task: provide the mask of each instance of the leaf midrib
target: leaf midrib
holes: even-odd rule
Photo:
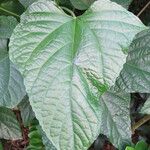
[[[73,66],[69,68],[71,68],[71,72],[70,79],[71,79],[70,86],[69,91],[70,89],[69,95],[70,93],[69,98],[70,96],[70,102],[69,100],[70,104],[70,113],[71,117],[70,117],[72,121],[71,120],[72,125],[72,129],[73,137],[72,135],[73,139],[73,143],[74,141],[73,146],[73,150],[75,150],[75,145],[74,147],[75,143],[75,136],[74,132],[73,117],[72,110],[73,106],[72,105],[72,100],[71,102],[72,98],[72,82],[73,78],[74,70],[75,65],[73,61],[74,59],[74,52],[73,54],[75,47],[75,42],[76,32],[77,20],[75,19],[73,19],[74,23],[73,37],[72,48],[71,52],[72,52],[71,56],[72,64],[71,66]]]

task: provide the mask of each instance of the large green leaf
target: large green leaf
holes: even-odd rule
[[[120,75],[117,80],[116,83],[115,89],[118,90],[122,89],[123,91],[130,92],[130,93],[133,92],[150,93],[150,29],[149,29],[137,34],[137,35],[130,47],[128,56],[125,64],[122,71],[121,71]]]
[[[22,137],[20,127],[18,121],[17,121],[15,116],[13,112],[9,109],[4,107],[0,107],[0,139],[9,139],[14,140],[23,138]]]
[[[116,93],[109,91],[110,92],[106,92],[100,99],[102,108],[102,116],[101,133],[105,135],[106,135],[114,146],[121,150],[125,148],[124,146],[128,145],[131,141],[131,130],[130,111],[130,94],[120,93]]]
[[[107,0],[100,0],[94,3],[90,9],[82,16],[75,18],[67,15],[61,10],[54,5],[54,3],[46,0],[42,0],[30,6],[21,18],[21,22],[14,31],[10,41],[10,52],[11,60],[18,66],[24,77],[26,87],[32,107],[39,122],[47,136],[57,149],[65,150],[79,150],[84,149],[86,150],[97,137],[99,133],[101,120],[101,108],[99,104],[99,94],[97,88],[99,83],[104,86],[114,84],[115,80],[123,66],[126,57],[124,52],[130,44],[135,34],[145,28],[138,18],[118,5]]]
[[[5,39],[0,39],[0,106],[3,106],[12,108],[16,106],[22,99],[25,95],[26,94],[25,89],[25,87],[23,83],[23,79],[21,75],[18,71],[14,65],[9,59],[8,53],[7,50],[7,40]]]
[[[145,103],[141,110],[141,113],[148,114],[150,114],[150,96]]]
[[[90,7],[91,4],[95,1],[97,0],[70,0],[73,6],[78,9],[80,10],[84,10]],[[130,4],[132,1],[133,0],[112,0],[112,1],[117,3],[121,5],[126,8],[128,8]]]

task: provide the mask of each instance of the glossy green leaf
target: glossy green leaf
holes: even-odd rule
[[[146,114],[150,114],[150,96],[145,103],[141,110],[141,113]]]
[[[4,107],[0,107],[0,138],[3,139],[9,139],[13,140],[20,139],[22,138],[21,133],[20,127],[18,121],[17,121],[15,116],[13,112],[9,109]]]
[[[7,16],[0,16],[0,38],[10,38],[11,35],[14,29],[18,23],[16,19],[14,17],[10,16],[6,17]]]
[[[29,126],[31,122],[35,117],[35,115],[33,111],[29,101],[28,96],[25,96],[21,102],[19,103],[18,107],[21,113],[21,116],[24,126]]]
[[[131,138],[131,130],[130,111],[130,94],[120,93],[115,93],[110,91],[108,92],[107,92],[100,98],[102,111],[102,118],[101,129],[101,133],[107,136],[113,145],[119,149],[120,150],[124,149],[124,146],[130,144]]]
[[[135,150],[148,150],[148,144],[146,142],[142,141],[141,141],[137,143],[135,147]]]
[[[123,91],[130,92],[130,93],[133,92],[150,93],[150,29],[146,30],[141,32],[142,33],[137,34],[133,42],[130,47],[128,56],[125,64],[122,71],[121,71],[120,75],[117,80],[116,83],[115,89],[122,89]]]
[[[18,71],[14,65],[9,59],[8,53],[7,50],[7,40],[5,39],[0,39],[0,106],[3,106],[11,108],[15,107],[22,99],[25,95],[26,94],[25,89],[25,87],[23,83],[23,79],[21,75]]]
[[[125,150],[136,150],[134,148],[127,146]]]
[[[58,150],[75,150],[86,150],[97,137],[99,133],[101,120],[101,108],[99,104],[99,92],[97,88],[99,83],[104,86],[109,87],[114,83],[125,61],[126,56],[124,53],[125,49],[129,46],[135,34],[145,28],[138,18],[118,5],[107,0],[100,0],[94,3],[90,9],[84,14],[77,18],[66,15],[63,11],[56,7],[54,3],[46,0],[42,0],[30,6],[21,18],[21,22],[14,31],[13,35],[10,40],[10,53],[11,59],[19,68],[25,79],[25,83],[31,104],[36,116],[46,135]],[[98,81],[94,83],[93,81]]]

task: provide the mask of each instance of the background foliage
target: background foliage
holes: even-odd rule
[[[90,150],[111,149],[111,143],[120,150],[128,146],[125,150],[142,149],[148,149],[148,145],[145,142],[149,143],[150,121],[150,102],[149,94],[143,93],[149,93],[150,85],[150,68],[149,70],[150,60],[149,54],[150,46],[150,30],[148,26],[150,22],[149,2],[145,0],[141,1],[135,0],[122,1],[113,0],[113,3],[108,0],[103,0],[95,2],[95,0],[55,0],[55,3],[48,0],[41,1],[33,0],[2,0],[0,3],[0,102],[0,149],[8,149],[8,142],[15,143],[13,140],[18,139],[15,146],[24,143],[22,148],[50,150],[62,149],[69,150],[88,149],[92,143]],[[131,11],[140,18],[142,22],[135,16],[128,11]],[[133,142],[138,144],[129,147]],[[19,116],[15,113],[19,110]]]

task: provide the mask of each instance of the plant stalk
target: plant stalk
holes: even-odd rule
[[[150,115],[147,115],[145,116],[137,122],[132,126],[132,132],[134,135],[135,130],[137,129],[145,123],[150,120]]]
[[[66,11],[70,14],[71,14],[73,18],[76,18],[75,14],[74,13],[74,12],[69,9],[65,7],[61,7],[62,9]]]
[[[20,16],[12,12],[7,10],[4,8],[0,7],[0,11],[1,10],[9,14],[18,18],[20,18]]]
[[[139,17],[146,9],[150,4],[150,0],[142,9],[137,15]]]

